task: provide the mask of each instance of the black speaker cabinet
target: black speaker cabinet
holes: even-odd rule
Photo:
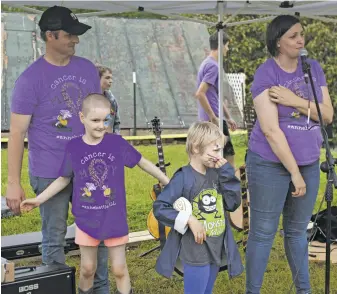
[[[4,294],[76,294],[75,272],[75,268],[64,265],[49,265],[45,266],[38,266],[15,268],[15,282],[2,283],[1,288],[1,293]]]

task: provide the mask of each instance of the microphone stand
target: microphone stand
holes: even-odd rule
[[[330,294],[330,270],[331,236],[331,205],[333,198],[333,185],[337,190],[337,178],[334,166],[337,162],[332,156],[328,140],[327,133],[324,126],[322,117],[313,81],[311,71],[310,64],[302,59],[302,65],[303,71],[305,75],[305,81],[308,85],[308,76],[309,78],[318,114],[321,131],[323,138],[325,146],[326,152],[326,161],[322,162],[320,166],[321,171],[327,174],[327,180],[325,192],[325,200],[327,204],[327,218],[326,251],[326,257],[325,288],[325,294]]]

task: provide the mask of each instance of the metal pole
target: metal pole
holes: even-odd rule
[[[218,78],[219,100],[219,127],[222,132],[223,132],[223,98],[224,94],[223,83],[224,79],[223,60],[223,46],[224,48],[223,39],[223,29],[219,29],[218,32]],[[222,1],[218,1],[218,21],[219,23],[223,21],[224,9],[224,2]]]
[[[133,136],[136,136],[137,134],[137,123],[136,118],[137,120],[136,105],[136,72],[133,72],[133,95],[134,117],[134,121]]]

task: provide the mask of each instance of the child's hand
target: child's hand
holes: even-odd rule
[[[219,168],[228,162],[227,161],[227,160],[222,157],[223,156],[217,157],[213,156],[209,154],[206,154],[209,156],[209,160],[214,164],[214,168]]]
[[[199,244],[203,244],[203,241],[206,240],[206,232],[204,227],[201,222],[198,221],[194,216],[190,216],[188,221],[188,225],[192,232],[195,238],[195,242]]]
[[[227,160],[222,157],[220,157],[215,163],[215,168],[219,168],[223,166],[223,165],[227,163]]]
[[[25,200],[20,204],[20,208],[21,212],[28,212],[37,207],[41,204],[39,200],[36,198],[32,199],[29,199]]]

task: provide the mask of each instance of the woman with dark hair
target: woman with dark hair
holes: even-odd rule
[[[257,120],[251,133],[246,161],[248,181],[250,196],[250,229],[246,254],[246,293],[259,293],[261,288],[271,249],[278,226],[281,213],[283,213],[284,245],[287,258],[298,294],[306,294],[311,293],[310,287],[308,263],[308,245],[306,235],[306,231],[314,206],[318,192],[320,176],[319,159],[322,140],[317,111],[310,85],[305,83],[299,51],[305,46],[303,29],[298,18],[288,15],[282,15],[275,18],[269,25],[267,29],[267,43],[268,51],[273,56],[260,66],[256,71],[251,89]],[[308,58],[324,123],[331,123],[333,115],[333,109],[327,86],[325,76],[321,67],[317,61]],[[274,289],[268,289],[272,294]]]
[[[110,90],[110,88],[112,84],[112,71],[110,68],[103,66],[99,65],[95,66],[97,67],[99,73],[101,89],[102,89],[102,93],[108,98],[111,104],[111,110],[109,123],[108,132],[117,133],[115,134],[120,134],[120,122],[119,109],[117,101],[114,96]]]

